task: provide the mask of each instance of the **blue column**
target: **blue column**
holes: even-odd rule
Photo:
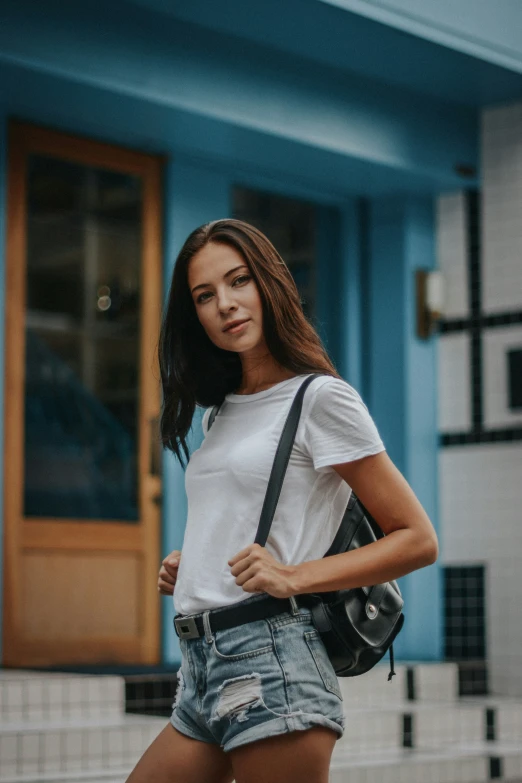
[[[317,253],[318,261],[317,284],[317,329],[332,361],[341,375],[362,394],[363,390],[361,341],[363,323],[362,316],[363,310],[361,268],[360,208],[358,200],[352,199],[333,207],[318,207]]]
[[[433,523],[438,529],[437,412],[436,339],[420,340],[415,333],[415,268],[432,269],[435,263],[434,202],[428,198],[406,197],[371,201],[369,213],[368,326],[366,363],[368,383],[366,401],[378,426],[390,457],[409,482]],[[443,615],[441,565],[437,563],[401,578],[399,583],[405,599],[405,624],[395,646],[397,657],[403,660],[441,660],[443,656]]]
[[[229,181],[225,175],[190,162],[174,161],[169,164],[166,175],[165,234],[164,299],[167,298],[176,257],[184,241],[191,231],[205,222],[229,216]],[[181,549],[184,535],[187,512],[184,471],[170,451],[164,451],[163,468],[162,558],[174,549]],[[181,654],[177,637],[173,629],[172,620],[174,613],[172,598],[163,597],[162,657],[164,663],[178,665],[181,660]],[[201,421],[202,410],[197,410],[193,420],[193,428],[188,441],[190,452],[198,448],[202,440]]]

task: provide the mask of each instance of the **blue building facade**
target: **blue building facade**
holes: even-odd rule
[[[447,191],[477,186],[480,181],[479,121],[481,108],[522,96],[522,52],[512,33],[522,20],[503,17],[483,2],[474,4],[469,26],[435,3],[293,0],[245,4],[235,0],[217,4],[202,0],[186,4],[156,0],[69,3],[21,1],[3,7],[0,34],[0,228],[2,247],[0,276],[7,267],[8,170],[10,157],[9,122],[13,120],[155,156],[161,158],[162,276],[166,296],[177,251],[194,226],[233,213],[234,189],[239,187],[315,204],[317,220],[316,267],[316,318],[324,341],[339,372],[360,391],[376,421],[391,458],[407,478],[437,529],[438,523],[436,339],[420,340],[415,329],[415,269],[434,269],[436,236],[434,198]],[[395,649],[398,659],[435,661],[443,659],[443,614],[440,563],[401,579],[408,617]],[[163,488],[160,556],[182,545],[186,511],[183,471],[169,453],[163,454],[161,473]],[[171,624],[172,602],[163,598],[158,665],[176,665],[181,654]],[[194,422],[192,448],[201,442],[199,421]],[[6,587],[3,594],[4,616],[12,612]],[[0,563],[7,572],[10,549],[5,546]],[[9,291],[3,284],[0,305],[4,309]],[[12,626],[4,624],[4,650]],[[7,340],[2,318],[1,352]],[[0,396],[5,404],[7,387],[0,385]],[[3,484],[4,507],[10,488]]]

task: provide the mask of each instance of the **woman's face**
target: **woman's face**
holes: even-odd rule
[[[210,242],[191,258],[188,268],[188,282],[197,315],[210,340],[220,348],[245,354],[264,343],[262,313],[262,302],[256,284],[244,259],[238,251],[227,245]],[[224,330],[232,321],[247,321],[236,331]]]

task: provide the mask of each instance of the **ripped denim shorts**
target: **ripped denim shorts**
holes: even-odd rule
[[[171,720],[172,725],[183,734],[195,739],[219,745],[226,751],[263,738],[318,726],[331,727],[341,737],[344,731],[343,701],[338,681],[322,641],[313,624],[310,610],[294,603],[294,610],[227,629],[212,632],[198,638],[180,639],[182,659]],[[245,604],[262,599],[262,595],[254,595],[244,600]]]

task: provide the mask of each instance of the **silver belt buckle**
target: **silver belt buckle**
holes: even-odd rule
[[[191,639],[201,637],[195,621],[194,617],[188,617],[186,618],[178,618],[174,620],[175,625],[180,639]]]

